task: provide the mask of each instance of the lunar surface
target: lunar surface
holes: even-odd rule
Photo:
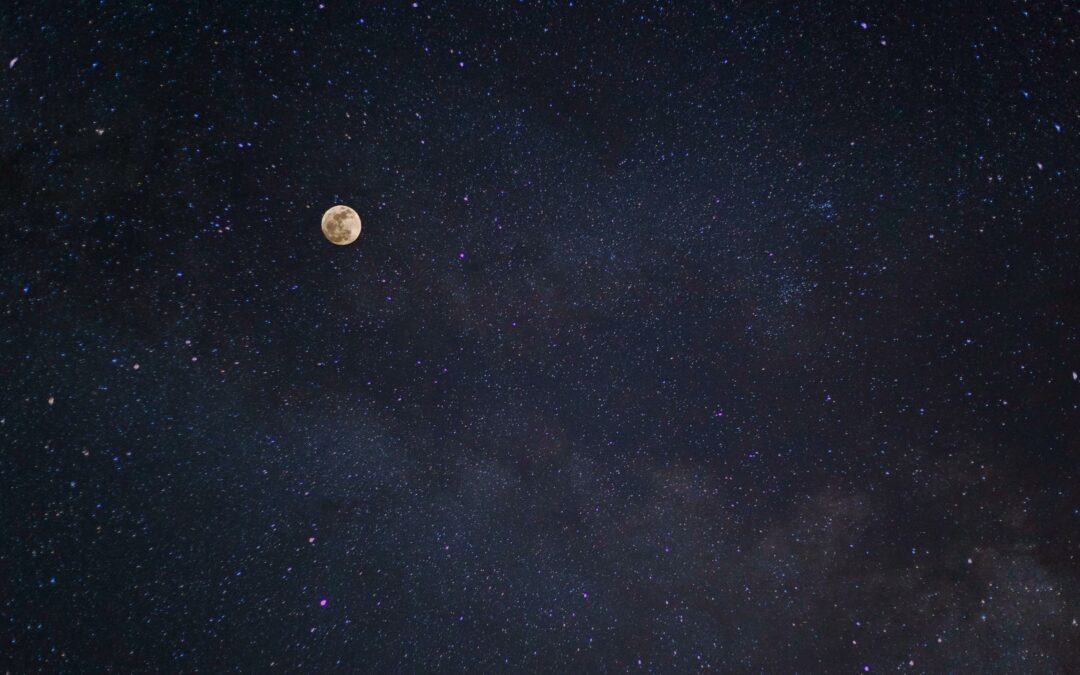
[[[349,245],[357,239],[361,230],[361,220],[356,210],[344,205],[336,205],[327,210],[322,217],[321,228],[327,240],[336,245]]]

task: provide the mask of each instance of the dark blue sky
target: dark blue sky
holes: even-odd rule
[[[15,672],[882,672],[1076,672],[1080,546],[1080,288],[1078,284],[1080,9],[1058,2],[942,3],[324,3],[13,3],[0,11],[0,429],[2,661]],[[318,230],[323,210],[344,202],[365,220],[357,243],[333,247]]]

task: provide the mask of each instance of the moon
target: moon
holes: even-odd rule
[[[347,245],[353,243],[359,236],[361,229],[361,220],[357,212],[350,207],[343,205],[335,205],[327,210],[322,216],[321,227],[323,233],[327,240],[336,245]]]

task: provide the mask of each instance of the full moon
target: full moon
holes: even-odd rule
[[[361,220],[356,210],[344,205],[337,205],[330,208],[324,213],[321,223],[321,229],[327,240],[336,245],[349,245],[357,239],[361,230]]]

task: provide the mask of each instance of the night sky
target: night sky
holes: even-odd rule
[[[0,664],[11,672],[941,672],[1079,672],[1080,649],[1080,5],[1072,2],[793,3],[437,2],[18,2],[0,7]],[[356,208],[365,224],[355,244],[335,247],[319,231],[322,212],[338,203]]]

